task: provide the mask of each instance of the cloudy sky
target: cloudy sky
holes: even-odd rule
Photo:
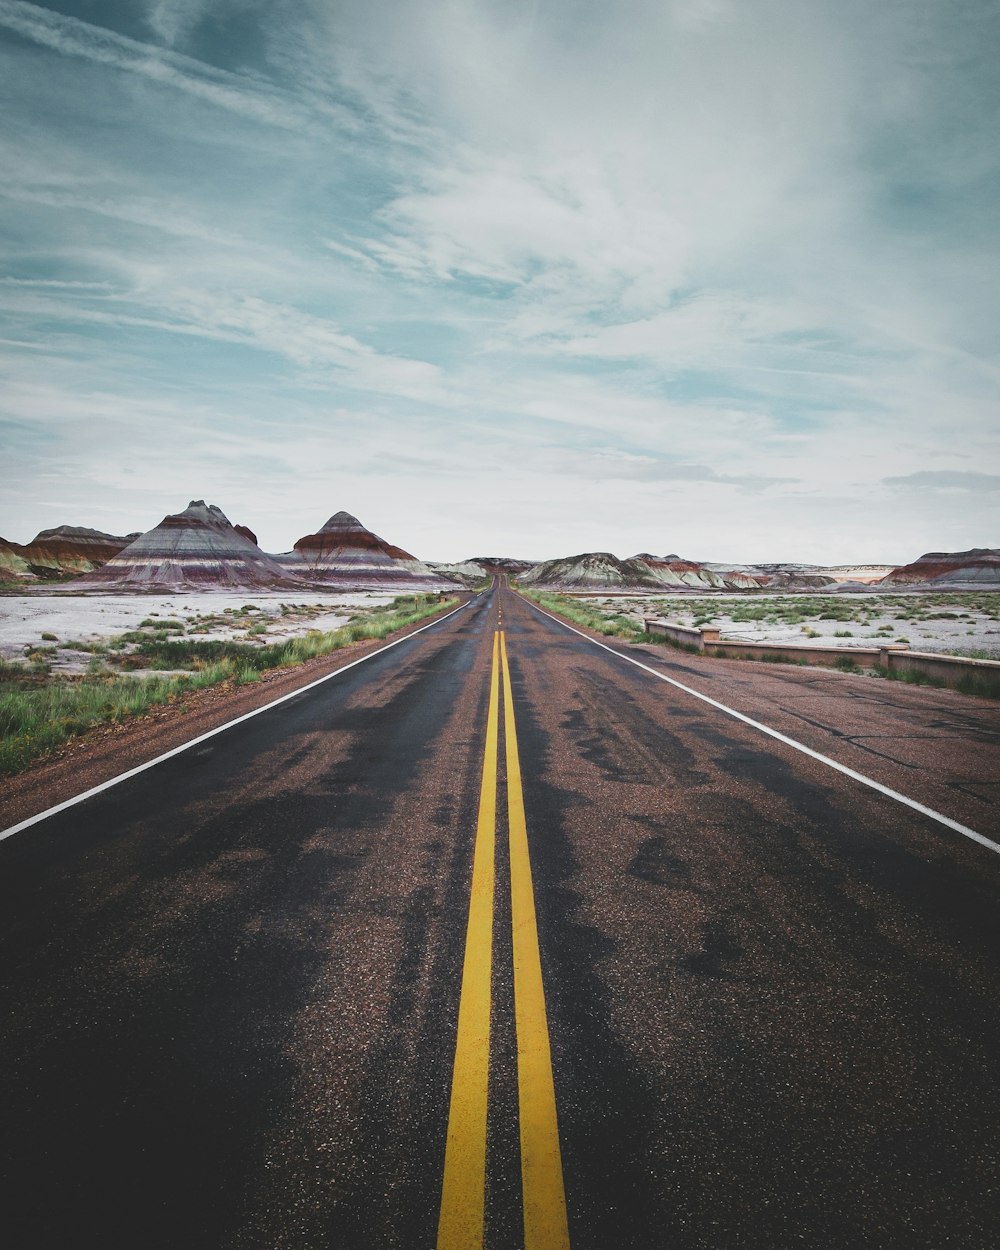
[[[1,534],[24,543],[41,527],[73,522],[120,533],[148,527],[200,496],[256,530],[265,549],[285,550],[341,508],[427,559],[494,553],[539,558],[588,550],[675,552],[708,560],[908,561],[926,550],[1000,545],[1000,246],[1000,4],[995,0],[260,0],[0,0],[0,162]]]

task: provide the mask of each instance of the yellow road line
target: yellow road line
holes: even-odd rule
[[[486,739],[461,990],[437,1244],[437,1250],[482,1250],[484,1234],[488,1087],[489,1077],[492,949],[494,901],[499,679],[498,649],[499,635],[495,633],[494,640]]]
[[[545,1004],[517,740],[505,636],[500,634],[503,679],[511,888],[515,1015],[518,1052],[518,1078],[525,1250],[570,1250],[550,1046]]]

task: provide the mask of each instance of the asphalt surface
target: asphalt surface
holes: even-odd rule
[[[0,1058],[4,1244],[14,1247],[434,1247],[437,1233],[495,636],[502,614],[517,731],[570,1241],[575,1250],[747,1247],[991,1247],[999,1224],[1000,856],[597,648],[502,589],[397,647],[0,843]],[[702,660],[659,648],[619,647],[656,669],[993,839],[1000,839],[1000,709],[993,703],[844,674]],[[485,1243],[494,1250],[523,1245],[505,763],[499,753]]]

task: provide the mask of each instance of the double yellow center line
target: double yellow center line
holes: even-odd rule
[[[494,637],[482,784],[480,794],[450,1107],[437,1250],[481,1250],[484,1244],[487,1135],[498,764],[500,687],[502,674],[511,889],[514,1000],[518,1058],[518,1090],[525,1250],[570,1250],[552,1068],[513,703],[505,634],[496,630]]]

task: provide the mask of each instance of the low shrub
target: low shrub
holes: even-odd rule
[[[942,687],[944,683],[918,670],[906,669],[890,669],[884,674],[888,679],[921,686],[930,685]]]
[[[404,597],[341,630],[324,633],[313,631],[305,637],[263,647],[238,642],[172,640],[160,629],[156,635],[134,631],[122,637],[136,644],[133,653],[108,655],[118,668],[188,669],[181,675],[139,678],[94,671],[80,678],[45,679],[47,655],[33,669],[0,661],[0,775],[16,774],[72,737],[100,724],[124,720],[157,705],[172,701],[185,692],[231,680],[237,685],[259,681],[264,670],[294,665],[328,653],[360,638],[380,638],[456,603],[430,595]],[[94,652],[92,669],[101,666],[97,648],[81,644],[63,644]]]
[[[1000,699],[1000,677],[992,674],[979,674],[969,673],[964,675],[957,681],[956,688],[963,693],[993,699]]]
[[[643,635],[643,638],[657,644],[669,646],[673,649],[692,654],[701,654],[700,649],[696,644],[687,642],[664,635],[657,634],[653,635]]]
[[[544,609],[606,636],[616,636],[635,642],[646,638],[644,624],[620,614],[610,618],[599,610],[564,596],[534,590],[528,591],[522,589],[520,593]],[[663,642],[663,638],[657,637],[652,641]]]

